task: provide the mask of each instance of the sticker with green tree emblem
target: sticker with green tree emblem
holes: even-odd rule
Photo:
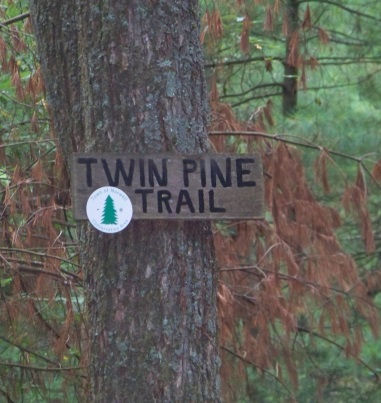
[[[131,202],[126,193],[115,187],[106,186],[99,188],[92,193],[87,201],[86,210],[87,216],[91,224],[97,229],[102,232],[109,233],[113,233],[121,231],[128,225],[131,220],[133,211]]]

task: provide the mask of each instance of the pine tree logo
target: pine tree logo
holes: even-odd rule
[[[112,198],[109,194],[105,200],[102,216],[102,220],[101,223],[104,224],[108,225],[113,224],[111,225],[116,225],[118,220],[117,213],[115,207],[113,198]]]
[[[129,224],[132,218],[133,210],[131,201],[126,193],[115,187],[106,186],[96,189],[89,197],[86,204],[86,214],[91,224],[99,231],[110,234],[121,231]]]

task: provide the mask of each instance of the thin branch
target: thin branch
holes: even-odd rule
[[[380,381],[380,376],[376,371],[360,358],[349,351],[348,351],[342,346],[333,340],[330,339],[326,337],[308,329],[309,328],[299,327],[298,325],[297,330],[299,332],[303,332],[312,335],[321,339],[333,345],[339,349],[339,350],[344,351],[349,355],[356,359],[357,361],[371,372],[372,372],[378,381]]]
[[[263,95],[253,96],[251,97],[233,104],[232,105],[233,108],[256,99],[262,99],[271,97],[280,96],[284,93],[282,92],[275,92],[277,93],[261,94]]]
[[[345,87],[356,86],[365,82],[371,79],[376,75],[380,73],[381,69],[378,69],[372,73],[369,74],[364,77],[359,79],[356,81],[351,82],[343,84],[331,85],[316,87],[308,87],[303,91],[319,91],[323,89],[332,89],[341,88]]]
[[[38,275],[44,274],[45,275],[53,277],[60,280],[64,281],[64,282],[68,280],[66,276],[70,276],[71,280],[75,280],[79,286],[82,284],[82,279],[77,275],[73,273],[67,272],[63,273],[64,269],[63,271],[61,268],[59,273],[55,272],[53,272],[41,269],[34,268],[30,266],[25,265],[21,265],[16,268],[20,271],[33,274]]]
[[[17,368],[30,370],[35,371],[52,372],[56,372],[73,371],[87,369],[87,367],[85,366],[73,367],[39,367],[14,363],[0,361],[0,366],[5,366]],[[81,376],[85,378],[84,374]]]
[[[350,13],[361,17],[366,18],[380,22],[381,22],[381,19],[369,14],[366,14],[354,9],[352,9],[348,7],[334,1],[328,0],[299,0],[299,4],[307,2],[315,2],[329,4],[333,6],[335,6],[344,10]]]
[[[352,60],[341,61],[331,62],[319,62],[318,67],[321,66],[339,66],[348,65],[359,64],[363,65],[368,64],[373,64],[371,65],[380,64],[381,62],[381,60],[380,59],[370,60],[358,60],[354,59]]]
[[[261,370],[263,372],[274,378],[275,380],[281,384],[293,399],[295,399],[295,397],[293,393],[283,381],[277,376],[273,374],[269,371],[256,365],[256,364],[242,356],[231,350],[223,346],[220,346],[220,349],[227,352],[237,358],[243,362]]]
[[[43,261],[39,262],[34,261],[31,264],[37,267],[28,266],[23,260],[19,259],[11,258],[7,257],[7,259],[4,259],[7,263],[14,262],[18,264],[16,267],[18,271],[30,273],[37,275],[45,275],[50,276],[63,281],[63,282],[67,282],[69,279],[76,282],[77,285],[82,285],[83,279],[78,274],[70,272],[62,268],[57,269],[57,271],[50,271],[39,268],[40,267],[44,267],[45,265]],[[69,264],[75,265],[79,267],[76,263],[64,260]],[[28,253],[31,251],[27,250],[24,252]],[[57,257],[59,259],[63,259],[58,257]],[[4,258],[3,256],[0,257]]]
[[[0,134],[4,134],[11,130],[11,129],[15,128],[19,126],[24,126],[29,125],[31,124],[30,120],[26,120],[28,121],[25,121],[14,123],[5,127],[0,130]],[[38,124],[39,123],[49,123],[50,121],[49,119],[41,118],[37,119]],[[38,142],[55,141],[50,139],[51,140],[42,140],[36,141],[36,143]],[[3,144],[0,145],[0,147],[7,146],[7,145],[3,143]],[[33,141],[28,141],[24,143],[33,143]]]
[[[204,68],[212,68],[225,66],[236,65],[245,64],[253,62],[265,62],[266,60],[277,61],[284,61],[284,58],[280,57],[270,56],[260,56],[262,57],[257,57],[241,59],[232,60],[216,62],[212,62],[206,63],[204,64]]]
[[[339,84],[323,86],[315,87],[308,87],[302,91],[304,92],[311,91],[319,91],[327,89],[333,89],[354,86],[356,86],[365,82],[371,79],[375,75],[379,74],[380,70],[378,70],[364,77],[359,79],[356,81],[343,84]],[[253,100],[266,98],[271,97],[280,96],[284,94],[281,92],[276,92],[278,93],[263,94],[250,97],[242,100],[232,105],[233,108],[249,102]],[[272,84],[263,84],[263,87],[270,86],[276,86],[280,84],[274,83]],[[219,97],[222,98],[227,98],[238,94],[230,95],[229,94]],[[254,88],[261,88],[258,86]]]
[[[322,151],[324,149],[320,146],[312,143],[301,142],[290,139],[286,137],[293,137],[279,134],[271,134],[255,131],[210,131],[209,135],[234,136],[256,136],[272,140],[289,144],[302,147],[307,148],[313,149],[318,151]],[[361,163],[362,159],[358,157],[351,156],[351,155],[339,152],[332,150],[326,150],[327,153]]]
[[[14,23],[21,21],[30,17],[30,13],[29,12],[25,12],[27,13],[24,13],[9,19],[4,21],[1,23],[0,24],[0,30],[1,28],[1,27],[5,27]]]
[[[37,158],[38,159],[34,161],[25,168],[26,171],[29,171],[37,162],[41,160],[46,156],[52,152],[56,150],[56,146],[55,145],[52,147],[44,153]]]
[[[336,56],[332,57],[321,57],[317,60],[322,61],[327,61],[331,60],[340,61],[344,63],[346,62],[344,61],[352,60],[355,64],[355,62],[362,63],[376,63],[381,62],[381,58],[379,57],[350,57],[345,56],[339,57],[340,56]]]
[[[49,258],[58,260],[61,262],[69,264],[78,267],[80,267],[80,265],[76,263],[58,256],[53,255],[46,253],[41,253],[33,251],[29,249],[12,248],[4,247],[0,247],[0,251],[3,252],[8,253],[6,252],[12,253],[16,252],[25,253],[31,255],[38,256],[44,258]]]
[[[16,403],[10,396],[7,391],[5,391],[2,389],[0,389],[0,393],[7,399],[7,403]]]
[[[223,61],[219,62],[210,62],[204,64],[204,68],[212,68],[230,66],[245,64],[253,62],[263,62],[267,60],[272,61],[277,61],[284,62],[284,58],[280,57],[272,56],[264,56],[262,57],[248,58]],[[369,63],[374,63],[376,64],[381,62],[380,57],[346,57],[320,57],[316,58],[320,65],[330,65],[330,63],[321,63],[321,61],[327,60],[331,60],[342,61],[341,64],[349,64],[362,63],[360,64]]]
[[[220,272],[224,272],[243,271],[248,273],[261,279],[266,279],[267,277],[266,273],[276,276],[280,279],[286,281],[294,281],[306,287],[310,288],[319,292],[321,296],[330,300],[332,297],[323,293],[323,292],[327,287],[329,291],[348,296],[350,296],[351,292],[360,282],[355,283],[349,290],[342,290],[338,288],[331,286],[326,287],[326,286],[318,284],[319,283],[309,281],[302,277],[296,276],[291,276],[285,273],[282,273],[271,270],[265,268],[261,268],[256,265],[252,266],[236,266],[238,267],[221,266]],[[240,298],[244,299],[253,304],[252,298],[245,295],[239,294],[237,292],[236,296]],[[362,302],[373,307],[374,306],[362,297],[353,296]],[[233,289],[232,287],[229,288]]]
[[[274,87],[282,87],[283,89],[283,83],[274,82],[274,83],[261,84],[253,87],[240,93],[232,94],[222,95],[218,98],[222,99],[234,97],[239,97],[247,94],[251,92],[254,92],[258,90],[263,88]]]
[[[255,131],[210,131],[208,135],[235,136],[256,136],[264,138],[271,140],[306,148],[312,149],[317,151],[321,151],[325,150],[328,154],[354,161],[360,164],[360,165],[370,176],[378,188],[379,187],[381,190],[381,182],[377,181],[370,171],[364,163],[364,157],[357,157],[344,153],[324,148],[320,146],[315,144],[292,140],[285,137],[296,137],[278,134],[269,134],[261,132]]]
[[[13,346],[19,349],[19,350],[28,354],[33,355],[38,358],[43,360],[48,363],[53,365],[57,365],[57,363],[39,354],[20,345],[5,337],[0,335],[0,339]]]
[[[45,140],[37,140],[23,141],[10,143],[6,143],[0,144],[0,149],[2,148],[13,147],[17,147],[23,145],[28,145],[32,144],[37,145],[41,143],[53,143],[57,141],[53,139],[47,139]]]

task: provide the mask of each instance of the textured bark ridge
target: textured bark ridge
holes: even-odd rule
[[[297,103],[298,81],[299,49],[298,27],[299,23],[299,0],[287,0],[286,15],[288,30],[286,38],[286,51],[284,69],[283,94],[283,115],[290,115],[296,111]]]
[[[132,153],[165,152],[198,154],[207,150],[206,119],[206,91],[199,37],[197,1],[128,0],[88,2],[69,0],[57,2],[34,0],[31,4],[32,17],[39,48],[48,97],[56,131],[67,158],[72,152],[113,152]],[[86,270],[91,334],[91,359],[92,401],[107,402],[219,402],[218,351],[216,335],[216,276],[211,231],[209,225],[203,222],[136,222],[121,233],[113,235],[99,233],[87,225],[81,226],[82,260]]]

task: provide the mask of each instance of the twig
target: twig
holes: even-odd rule
[[[309,143],[300,142],[288,139],[287,135],[275,134],[270,134],[262,132],[256,131],[210,131],[209,135],[234,136],[256,136],[276,141],[282,142],[293,145],[299,146],[316,150],[323,151],[321,146]],[[356,157],[343,153],[332,150],[326,150],[329,154],[337,156],[356,161],[356,162],[361,163],[363,159]]]
[[[376,185],[381,189],[381,183],[377,181],[369,170],[366,166],[363,161],[364,157],[357,157],[344,153],[333,150],[327,149],[315,144],[311,143],[304,142],[292,140],[286,137],[291,137],[288,135],[274,134],[270,134],[262,132],[256,131],[210,131],[209,134],[211,136],[255,136],[265,138],[271,140],[306,148],[312,149],[318,151],[324,151],[328,154],[354,161],[360,164],[364,169],[370,176]]]
[[[57,367],[53,368],[51,367],[39,367],[33,366],[14,363],[12,363],[0,361],[0,365],[3,366],[13,367],[23,369],[38,371],[49,372],[55,372],[70,371],[87,369],[88,368],[84,366],[74,367]]]
[[[33,355],[38,358],[43,360],[53,365],[57,365],[56,363],[49,359],[39,354],[20,345],[5,337],[0,335],[0,339],[13,346],[17,348],[23,352]]]
[[[277,380],[287,391],[294,400],[296,398],[295,397],[293,393],[281,379],[277,376],[273,374],[269,371],[265,369],[259,367],[254,363],[251,361],[246,359],[246,358],[223,346],[220,346],[220,349],[225,351],[229,353],[235,357],[239,359],[245,363],[250,365],[256,368],[258,368],[263,372],[271,376]]]
[[[312,2],[311,1],[323,3],[332,5],[342,9],[352,14],[362,17],[377,21],[381,21],[381,19],[373,15],[364,13],[354,9],[350,8],[335,1],[329,0],[299,0],[299,4],[304,3],[308,1]]]
[[[53,139],[47,139],[45,140],[37,140],[23,141],[11,143],[6,143],[0,144],[0,149],[2,148],[13,147],[17,147],[21,145],[25,145],[32,144],[36,145],[40,143],[48,143],[55,142],[55,140]]]
[[[72,262],[66,259],[46,253],[43,253],[35,252],[29,249],[25,249],[16,248],[0,247],[0,251],[3,252],[7,253],[7,252],[11,253],[16,252],[25,253],[31,255],[38,256],[44,258],[50,258],[58,260],[64,263],[65,263],[78,267],[80,267],[80,265],[74,262]]]
[[[1,23],[0,24],[0,30],[1,28],[1,27],[5,27],[14,23],[21,21],[30,17],[30,13],[29,12],[25,12],[27,13],[24,13],[9,19],[4,21]]]
[[[330,339],[322,335],[303,327],[297,327],[297,331],[299,332],[303,332],[314,336],[319,338],[333,345],[339,349],[339,350],[344,351],[355,359],[362,365],[366,368],[371,372],[372,372],[375,377],[379,382],[380,380],[380,375],[371,367],[359,357],[358,357],[351,352],[346,350],[345,348],[333,340]]]

